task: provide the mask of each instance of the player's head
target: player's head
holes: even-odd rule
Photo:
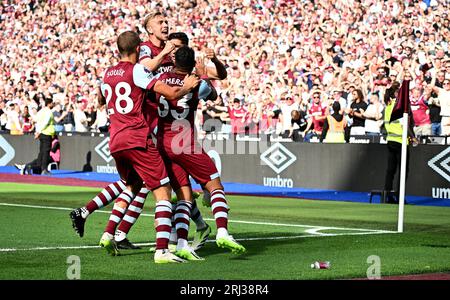
[[[176,48],[178,45],[178,48],[182,46],[188,46],[189,44],[189,39],[186,33],[182,32],[172,32],[174,33],[170,33],[168,37],[168,40],[172,41]]]
[[[175,33],[170,33],[168,38],[172,43],[174,45],[174,49],[171,53],[171,55],[170,55],[173,62],[175,61],[175,57],[174,55],[176,51],[177,50],[181,47],[184,46],[188,46],[189,42],[189,39],[187,35],[183,32],[173,32]]]
[[[194,68],[196,63],[195,58],[195,53],[193,49],[187,46],[181,46],[175,53],[175,67],[178,69],[183,71],[187,73],[191,73]]]
[[[162,13],[158,11],[154,11],[156,12],[150,13],[144,18],[144,22],[143,25],[145,29],[150,37],[153,37],[161,41],[167,41],[168,39],[169,27],[168,22],[166,16]]]
[[[139,48],[141,41],[138,34],[136,32],[132,31],[125,31],[118,36],[117,43],[118,49],[121,57],[129,57],[135,55],[137,60],[137,56],[139,52]]]

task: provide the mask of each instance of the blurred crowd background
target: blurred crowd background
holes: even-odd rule
[[[97,87],[106,67],[118,61],[116,38],[120,32],[131,29],[139,32],[144,41],[147,37],[142,25],[143,16],[156,9],[167,13],[171,32],[183,31],[189,35],[191,47],[197,50],[199,60],[204,48],[213,48],[217,56],[227,67],[228,79],[213,82],[220,95],[216,101],[201,102],[197,113],[196,124],[200,136],[240,135],[257,136],[265,134],[300,141],[310,141],[321,132],[325,115],[329,113],[333,102],[339,102],[341,111],[347,120],[349,135],[379,135],[383,133],[384,92],[395,80],[411,79],[411,101],[417,133],[421,135],[442,135],[441,116],[450,117],[450,101],[446,101],[450,90],[450,33],[449,16],[450,0],[419,1],[369,0],[305,1],[298,0],[188,1],[175,0],[157,1],[130,0],[124,1],[77,1],[55,0],[43,1],[1,1],[0,13],[0,129],[15,134],[26,134],[34,131],[34,118],[47,97],[53,99],[56,130],[60,132],[107,132],[108,118],[105,108],[97,103]]]

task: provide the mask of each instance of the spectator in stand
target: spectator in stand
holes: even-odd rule
[[[74,112],[75,130],[75,132],[79,132],[81,133],[89,131],[87,126],[88,122],[85,112],[83,111],[84,103],[80,100],[78,100],[76,104],[76,108]]]
[[[410,91],[410,103],[415,125],[414,128],[414,132],[416,137],[424,136],[428,136],[432,134],[431,127],[431,123],[429,113],[429,109],[427,103],[425,102],[425,98],[420,88],[416,87]]]
[[[333,102],[339,102],[341,110],[340,114],[341,113],[344,113],[345,108],[347,107],[347,103],[346,99],[342,97],[343,93],[342,89],[338,88],[335,88],[332,92],[332,98]]]
[[[274,108],[275,106],[270,97],[267,97],[260,103],[261,111],[260,132],[263,134],[269,134],[274,133],[277,120],[275,117]]]
[[[246,111],[247,110],[242,107],[241,102],[238,98],[234,98],[231,106],[231,103],[229,103],[228,112],[230,117],[231,123],[231,133],[235,135],[241,134],[245,133],[245,127],[244,120],[246,112]]]
[[[228,118],[228,107],[224,106],[222,96],[218,96],[215,101],[207,100],[202,108],[203,112],[203,128],[206,132],[217,131],[221,131],[222,125]]]
[[[361,89],[355,89],[352,94],[353,101],[350,106],[350,109],[346,110],[348,114],[353,120],[350,130],[350,135],[352,136],[361,135],[365,135],[365,120],[363,115],[366,110],[368,105],[364,100],[364,96]]]
[[[20,107],[17,103],[13,102],[10,102],[9,106],[10,108],[9,112],[7,114],[7,120],[6,129],[9,130],[10,135],[21,135],[23,134],[22,129],[22,125],[20,121],[20,117],[21,113],[20,111]]]
[[[106,105],[99,105],[97,111],[96,119],[95,120],[94,124],[92,124],[92,128],[97,132],[108,132],[109,119],[108,115],[106,111]]]
[[[260,113],[257,108],[256,103],[253,102],[248,104],[248,110],[246,113],[244,118],[245,122],[246,134],[247,134],[252,137],[257,137],[259,134],[260,114]]]
[[[385,69],[387,74],[389,74],[390,67],[391,68],[392,68],[398,60],[394,57],[392,55],[392,49],[388,48],[387,47],[384,51],[385,59],[384,61],[386,65]]]
[[[94,110],[94,104],[89,103],[85,112],[87,122],[87,126],[88,130],[93,128],[93,124],[95,123],[97,116],[97,112],[98,111]]]
[[[441,109],[441,114],[440,112],[441,120],[441,125],[442,135],[446,136],[450,136],[450,79],[445,79],[443,83],[443,88],[439,88],[435,86],[431,87],[432,91],[436,93],[438,97],[438,101],[440,105]]]
[[[377,136],[381,135],[381,128],[383,124],[383,118],[382,120],[383,114],[384,106],[379,99],[378,92],[370,95],[369,101],[370,103],[366,110],[363,114],[365,121],[365,134],[372,136]]]
[[[320,142],[331,143],[345,143],[345,133],[344,129],[347,125],[346,120],[341,112],[341,108],[339,102],[335,101],[331,103],[333,113],[327,115],[324,124],[322,132],[320,139]]]
[[[18,101],[20,106],[27,105],[32,113],[35,105],[43,108],[44,99],[50,97],[69,112],[63,122],[70,132],[74,123],[63,97],[68,97],[73,105],[76,99],[84,99],[87,103],[97,105],[90,91],[94,91],[106,67],[117,62],[117,51],[113,46],[117,32],[133,29],[146,34],[139,21],[141,17],[163,5],[173,28],[186,33],[196,51],[201,52],[213,47],[218,56],[228,67],[228,79],[216,82],[219,93],[235,94],[230,99],[239,98],[244,108],[251,101],[261,108],[266,95],[277,100],[282,93],[289,92],[296,99],[301,88],[300,97],[314,89],[320,89],[329,94],[335,87],[342,87],[346,93],[350,82],[360,88],[365,96],[379,91],[381,98],[393,79],[401,80],[402,76],[395,78],[389,76],[392,72],[400,74],[409,73],[418,87],[425,81],[419,70],[425,58],[433,67],[429,70],[431,74],[439,73],[448,67],[445,76],[450,76],[449,47],[450,34],[448,17],[449,1],[437,1],[425,11],[411,1],[401,2],[389,0],[351,1],[324,1],[316,5],[308,1],[275,0],[271,1],[244,1],[238,5],[232,1],[198,1],[195,7],[189,2],[180,9],[179,1],[147,2],[142,0],[118,1],[27,1],[11,0],[0,7],[0,34],[2,41],[0,48],[0,98]],[[435,118],[437,106],[429,105],[434,129],[437,122]],[[254,88],[269,86],[273,85],[260,98]],[[273,109],[272,122],[277,120],[277,110]]]
[[[34,130],[34,124],[30,115],[28,106],[24,106],[24,110],[21,117],[22,119],[22,131],[24,134],[28,133],[32,133]]]
[[[308,124],[305,130],[305,134],[304,141],[309,142],[313,136],[320,139],[322,133],[324,121],[326,117],[327,111],[326,107],[322,106],[321,97],[321,93],[318,89],[312,92],[312,104],[307,114],[311,117],[308,120]]]
[[[305,136],[305,131],[307,127],[308,123],[308,117],[306,109],[307,110],[306,106],[302,103],[301,102],[299,110],[293,110],[291,113],[291,124],[288,137],[291,138],[294,142],[298,142],[303,141],[303,137]]]
[[[59,103],[55,105],[53,109],[53,114],[55,125],[55,131],[58,133],[64,131],[64,125],[63,121],[66,116],[68,112],[63,110],[60,104]]]
[[[281,113],[279,117],[279,120],[281,123],[282,132],[281,135],[284,139],[290,137],[291,132],[290,130],[292,126],[292,120],[291,116],[293,111],[298,111],[299,109],[299,105],[295,102],[294,101],[291,95],[287,94],[286,94],[282,96],[281,101],[280,110],[281,108]]]

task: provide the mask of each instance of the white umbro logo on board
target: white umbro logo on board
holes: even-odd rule
[[[109,137],[105,139],[95,147],[95,150],[99,155],[101,157],[108,163],[114,158],[111,155],[109,147],[109,142],[110,138]]]
[[[279,174],[288,167],[296,161],[296,156],[292,153],[283,145],[277,142],[261,154],[260,159],[264,162],[274,171]]]

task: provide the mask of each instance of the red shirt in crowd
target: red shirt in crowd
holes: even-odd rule
[[[232,133],[244,133],[245,131],[245,124],[243,120],[242,120],[246,113],[246,110],[240,105],[237,107],[229,107],[228,110],[232,128]]]
[[[417,99],[410,97],[411,108],[413,115],[415,126],[419,126],[431,124],[431,123],[428,111],[428,107],[426,103],[424,101],[424,97],[422,96]]]
[[[311,107],[308,112],[312,118],[314,129],[315,132],[321,133],[323,128],[324,122],[324,120],[318,120],[317,117],[325,116],[326,114],[326,110],[327,109],[322,106],[321,102],[317,103],[313,103]]]

